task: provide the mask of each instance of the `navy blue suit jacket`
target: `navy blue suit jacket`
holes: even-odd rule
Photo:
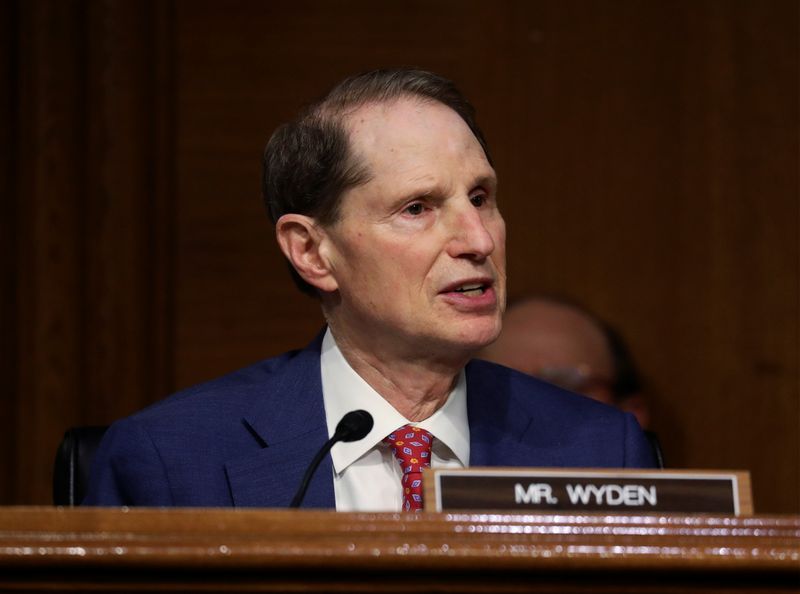
[[[109,427],[93,463],[86,505],[287,507],[311,459],[328,437],[320,374],[321,335],[306,349],[288,353],[181,392]],[[557,388],[514,370],[474,359],[466,367],[471,466],[653,467],[653,452],[634,418],[613,408]],[[331,458],[327,455],[310,484],[303,507],[335,508]]]

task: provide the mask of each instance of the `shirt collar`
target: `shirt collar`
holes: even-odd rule
[[[410,422],[392,406],[352,369],[338,347],[328,328],[322,341],[321,358],[321,369],[324,405],[329,436],[333,435],[337,424],[348,411],[363,409],[370,413],[374,421],[374,426],[364,439],[353,442],[341,442],[335,445],[331,452],[335,472],[339,474],[377,445],[389,434]],[[455,385],[444,405],[429,418],[413,424],[431,432],[435,438],[449,448],[464,466],[468,466],[470,445],[468,424],[465,371],[461,369]]]

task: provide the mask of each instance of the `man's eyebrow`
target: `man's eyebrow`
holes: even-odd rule
[[[425,200],[436,194],[436,188],[432,185],[427,185],[414,190],[410,190],[396,196],[388,205],[388,210],[393,211],[398,209],[408,202],[415,200]]]
[[[428,174],[423,174],[419,176],[410,178],[407,181],[411,187],[403,193],[396,196],[388,205],[388,210],[393,211],[397,210],[407,202],[417,199],[430,199],[437,198],[440,189],[434,177]],[[485,173],[476,176],[469,186],[470,191],[481,186],[491,191],[496,191],[498,182],[495,172]],[[418,184],[416,188],[412,188],[414,184]]]
[[[493,190],[497,189],[498,182],[496,174],[492,173],[493,174],[486,174],[478,176],[472,183],[472,188],[476,187],[483,186]]]
[[[436,178],[428,172],[407,178],[404,183],[404,189],[394,202],[401,203],[416,198],[424,198],[432,195],[437,192],[438,186]]]

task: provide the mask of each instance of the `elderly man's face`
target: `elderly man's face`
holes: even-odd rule
[[[405,98],[388,103],[366,105],[347,117],[347,125],[355,155],[367,165],[371,178],[369,182],[344,193],[340,220],[326,231],[331,240],[329,257],[341,300],[336,314],[339,328],[360,338],[361,343],[380,345],[421,357],[440,354],[458,356],[486,345],[498,336],[505,302],[505,224],[496,204],[496,176],[481,147],[464,121],[452,110],[441,104]]]

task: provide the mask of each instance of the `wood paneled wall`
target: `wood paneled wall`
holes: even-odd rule
[[[800,511],[798,177],[798,4],[792,1],[574,2],[510,0],[387,3],[299,1],[293,3],[106,0],[102,1],[16,0],[0,6],[3,55],[0,76],[11,92],[0,97],[0,188],[0,260],[4,269],[0,302],[3,388],[0,444],[9,455],[0,458],[0,503],[47,503],[53,453],[65,427],[112,421],[178,389],[307,342],[322,324],[315,303],[296,293],[277,249],[259,197],[259,154],[274,127],[348,73],[386,65],[419,65],[454,78],[476,105],[500,173],[502,207],[509,226],[510,293],[559,292],[577,297],[621,329],[649,381],[656,428],[671,466],[751,469],[757,511]]]
[[[163,55],[171,43],[167,30],[169,16],[158,2],[21,2],[15,5],[14,55],[14,112],[7,120],[13,133],[13,227],[15,263],[13,309],[15,374],[2,433],[13,436],[14,455],[3,469],[6,502],[47,502],[54,449],[66,428],[76,424],[102,424],[128,410],[144,406],[172,387],[171,310],[171,213],[174,206],[170,183],[173,174],[170,78],[166,72],[172,56]]]

